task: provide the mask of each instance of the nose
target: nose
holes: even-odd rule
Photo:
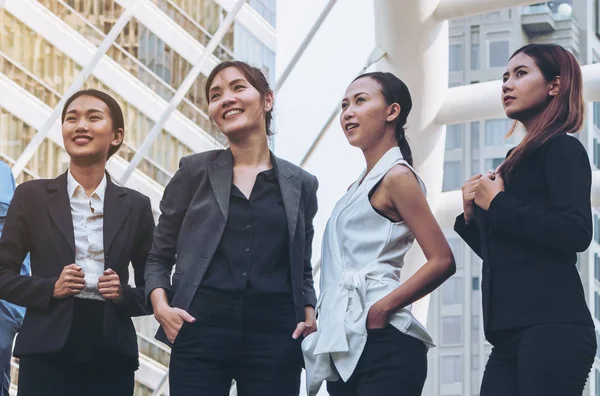
[[[222,99],[221,103],[222,107],[225,107],[234,103],[235,103],[236,100],[234,96],[228,93],[224,93],[223,99]]]
[[[348,120],[354,117],[354,112],[351,106],[349,106],[344,110],[343,115],[344,120]]]
[[[83,132],[88,130],[88,126],[87,121],[83,118],[81,118],[77,123],[76,125],[75,132]]]
[[[502,93],[505,94],[513,89],[513,83],[511,78],[508,78],[507,80],[502,83]]]

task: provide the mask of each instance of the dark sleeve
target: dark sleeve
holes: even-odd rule
[[[465,222],[464,213],[462,213],[455,219],[454,229],[458,234],[469,246],[481,259],[481,249],[479,228],[474,220],[468,224]]]
[[[312,251],[312,245],[314,234],[314,230],[313,221],[318,208],[317,199],[318,179],[313,176],[314,180],[313,185],[305,211],[305,238],[304,261],[303,293],[305,306],[316,306],[317,299],[314,287],[313,276],[313,271],[311,263]]]
[[[496,230],[510,235],[523,241],[556,250],[571,252],[583,252],[590,244],[593,234],[590,194],[591,194],[591,171],[588,157],[584,148],[578,140],[565,134],[565,136],[551,140],[545,156],[544,170],[540,170],[539,178],[545,178],[553,205],[550,209],[546,210],[522,202],[501,191],[492,201],[488,210],[490,225]]]
[[[153,232],[155,227],[153,214],[152,212],[150,199],[145,197],[144,202],[144,206],[141,212],[138,229],[136,233],[137,238],[132,254],[131,261],[134,271],[135,288],[126,283],[122,285],[124,297],[123,305],[129,316],[141,316],[151,314],[152,312],[151,304],[146,304],[145,295],[145,283],[144,274],[149,251],[152,245]]]
[[[53,297],[54,287],[58,277],[48,278],[42,278],[38,276],[24,276],[20,274],[22,264],[27,254],[31,250],[30,237],[30,224],[27,218],[28,199],[36,192],[28,192],[24,189],[25,185],[20,185],[16,190],[11,204],[8,210],[0,243],[0,299],[28,308],[40,309],[44,310],[49,308]]]
[[[149,304],[149,297],[152,291],[157,288],[163,288],[171,298],[171,271],[176,259],[176,251],[178,238],[182,223],[191,201],[191,194],[189,186],[189,176],[185,158],[181,158],[178,170],[165,188],[160,204],[161,215],[154,231],[154,236],[145,269],[145,297]]]

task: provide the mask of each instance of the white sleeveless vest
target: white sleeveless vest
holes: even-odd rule
[[[311,396],[317,393],[323,380],[335,381],[340,378],[345,381],[351,376],[363,351],[367,338],[366,321],[369,307],[401,285],[400,274],[405,255],[414,241],[413,233],[404,222],[392,222],[374,211],[368,196],[393,166],[401,164],[413,169],[403,158],[398,146],[387,151],[367,175],[365,170],[336,205],[326,226],[322,247],[322,265],[320,283],[320,296],[316,307],[319,316],[318,331],[308,336],[302,343],[307,373],[307,394]],[[414,318],[408,306],[390,316],[390,323],[400,331],[424,342],[427,347],[435,346],[425,327]],[[426,193],[424,183],[415,173],[424,193]]]

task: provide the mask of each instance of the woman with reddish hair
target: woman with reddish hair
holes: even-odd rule
[[[503,80],[501,98],[507,116],[515,121],[509,137],[521,123],[526,130],[526,136],[519,145],[509,151],[506,159],[495,172],[473,176],[462,188],[464,214],[457,216],[455,230],[483,260],[482,291],[485,336],[493,346],[482,381],[481,396],[581,396],[593,362],[596,349],[594,326],[576,265],[577,253],[586,250],[591,241],[593,231],[590,200],[591,174],[589,160],[583,144],[569,134],[578,132],[583,125],[584,107],[581,70],[574,56],[562,47],[550,44],[530,44],[516,51],[510,59]]]

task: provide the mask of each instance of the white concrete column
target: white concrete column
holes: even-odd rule
[[[435,119],[441,107],[447,91],[448,81],[448,22],[437,20],[434,15],[440,0],[399,1],[395,0],[376,0],[374,4],[376,43],[388,55],[377,65],[380,70],[393,72],[408,85],[413,99],[413,108],[407,124],[407,134],[412,150],[417,171],[426,183],[428,191],[428,200],[435,211],[441,192],[443,173],[445,126],[436,124]],[[408,255],[403,273],[403,278],[409,277],[423,265],[426,260],[420,249],[414,248]],[[426,325],[429,298],[427,297],[414,304],[413,313],[422,323]]]

